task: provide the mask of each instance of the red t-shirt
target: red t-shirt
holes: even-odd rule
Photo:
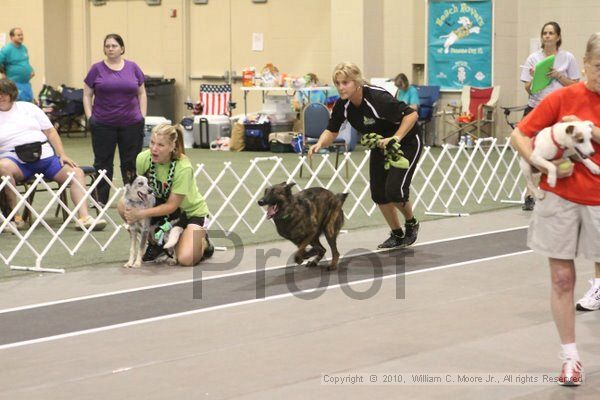
[[[576,115],[579,119],[592,121],[596,126],[600,126],[600,94],[588,90],[582,81],[570,86],[554,91],[543,99],[540,104],[519,123],[518,127],[527,137],[533,137],[541,130],[556,123],[561,122],[563,117],[569,115]],[[556,187],[552,188],[547,183],[545,174],[540,183],[540,188],[546,191],[552,192],[565,199],[579,204],[596,206],[600,204],[600,175],[593,175],[582,162],[575,162],[573,174],[569,177],[557,179]],[[589,158],[600,166],[600,146],[597,142],[593,141],[595,154]]]

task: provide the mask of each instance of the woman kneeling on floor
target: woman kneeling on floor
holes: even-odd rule
[[[148,178],[156,199],[156,206],[148,209],[125,209],[123,199],[118,203],[119,214],[130,224],[144,218],[167,217],[180,209],[184,220],[177,224],[185,228],[175,247],[175,252],[178,264],[184,266],[194,266],[204,259],[211,257],[214,250],[203,227],[205,220],[209,214],[208,207],[195,182],[192,164],[185,154],[183,143],[183,134],[181,128],[166,124],[162,124],[153,129],[149,149],[142,151],[136,158],[136,170],[138,175],[144,175]],[[142,261],[150,261],[155,259],[163,253],[162,247],[155,244],[149,244]]]

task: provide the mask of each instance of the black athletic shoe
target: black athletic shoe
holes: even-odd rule
[[[213,255],[215,250],[213,245],[211,241],[209,240],[208,233],[206,235],[206,239],[207,245],[205,249],[204,248],[203,256],[201,260],[205,260],[211,258]]]
[[[379,245],[378,246],[379,249],[383,249],[394,248],[403,246],[404,241],[404,237],[402,236],[397,235],[392,232],[390,232],[390,237],[385,241]]]
[[[149,243],[146,250],[144,256],[143,254],[142,261],[144,262],[153,261],[156,259],[165,252],[162,246],[157,245],[155,244],[151,244]]]
[[[522,210],[527,211],[533,211],[534,209],[535,203],[535,199],[531,196],[527,196],[522,207]]]
[[[417,239],[419,229],[420,225],[418,221],[414,222],[416,223],[406,223],[405,225],[404,246],[409,246],[415,243]]]

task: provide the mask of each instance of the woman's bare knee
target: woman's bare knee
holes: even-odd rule
[[[176,250],[177,258],[178,263],[182,266],[192,266],[197,265],[201,261],[202,255],[202,248],[198,249],[198,248],[183,247],[179,247],[179,250]]]
[[[178,263],[183,266],[193,266],[199,263],[202,257],[203,251],[203,241],[205,233],[202,227],[192,224],[187,226],[182,234],[176,247],[176,251]]]
[[[551,273],[551,277],[552,287],[555,292],[562,293],[568,293],[573,291],[576,277],[575,268],[573,260],[566,260],[549,258],[549,262]]]
[[[80,168],[74,168],[73,170],[75,174],[75,179],[78,181],[85,187],[85,175],[82,169]]]
[[[570,292],[574,290],[575,278],[573,274],[569,271],[554,271],[552,274],[552,282],[553,290],[560,293],[566,293]]]
[[[193,254],[187,253],[183,253],[185,254],[177,255],[177,260],[179,265],[184,266],[194,266],[194,259]]]
[[[20,170],[19,170],[18,166],[11,161],[5,158],[6,159],[0,159],[0,176],[7,176],[11,178],[11,183],[15,184],[15,182],[21,181],[23,177],[19,175]]]

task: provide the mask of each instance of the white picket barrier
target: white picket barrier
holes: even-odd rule
[[[35,179],[23,194],[9,182],[8,177],[1,177],[0,190],[11,190],[17,198],[17,205],[6,217],[0,212],[0,234],[5,235],[9,233],[15,236],[18,242],[8,256],[4,253],[6,240],[2,240],[3,244],[0,248],[0,258],[10,269],[43,272],[64,272],[64,269],[46,268],[42,266],[43,259],[56,244],[60,244],[70,256],[74,256],[85,241],[91,241],[97,244],[101,251],[105,251],[121,229],[121,221],[115,222],[107,212],[109,206],[119,198],[122,188],[116,188],[106,176],[106,171],[101,170],[93,183],[88,188],[84,187],[74,178],[74,174],[70,173],[67,179],[55,190],[45,181],[42,174],[36,174]],[[108,222],[105,229],[112,230],[111,235],[102,243],[93,235],[92,227],[85,229],[78,220],[77,214],[84,202],[89,202],[99,210],[97,218],[103,218]],[[92,198],[92,194],[98,184],[102,180],[106,180],[115,190],[107,203],[103,208]],[[22,210],[24,206],[31,212],[32,222],[24,233],[16,229],[10,222],[18,210]],[[85,194],[79,203],[70,208],[60,198],[61,193],[67,190],[70,184],[78,186]],[[54,229],[45,221],[45,217],[52,208],[57,206],[66,210],[68,215],[58,229]],[[39,225],[44,227],[51,238],[40,249],[35,247],[28,240]],[[82,230],[82,235],[74,245],[67,244],[61,236],[72,223],[79,224]],[[31,204],[26,201],[33,191],[41,191],[47,193],[51,199],[43,205],[43,209],[39,211]],[[25,246],[35,258],[35,266],[24,266],[14,265],[13,261]]]
[[[500,144],[496,138],[478,139],[472,148],[467,148],[463,143],[459,146],[444,146],[440,154],[433,156],[430,148],[426,148],[422,156],[416,174],[424,177],[424,182],[421,186],[413,178],[413,185],[418,191],[413,204],[417,210],[423,200],[425,213],[431,215],[453,216],[468,215],[464,210],[467,203],[471,200],[478,204],[482,204],[484,200],[521,203],[524,193],[524,184],[521,180],[522,176],[518,163],[519,156],[510,146],[507,142]],[[434,164],[431,169],[427,169],[422,166],[430,163]],[[432,196],[425,196],[428,190],[432,191]],[[439,183],[435,180],[436,176],[442,179]]]
[[[267,186],[284,181],[297,183],[299,189],[318,186],[349,194],[344,206],[346,218],[351,218],[359,212],[371,217],[378,207],[371,201],[368,174],[369,150],[360,157],[345,153],[337,170],[328,154],[313,157],[313,168],[304,156],[291,168],[284,163],[282,156],[260,157],[251,160],[250,165],[242,170],[229,161],[223,163],[223,168],[216,174],[210,174],[204,164],[197,165],[194,175],[208,204],[212,214],[208,224],[209,228],[222,230],[227,234],[244,228],[255,234],[267,220],[264,212],[258,212],[257,202]],[[113,220],[106,210],[121,196],[122,188],[117,188],[105,177],[105,171],[100,171],[96,180],[87,188],[83,188],[85,195],[81,202],[70,208],[60,200],[60,195],[70,183],[80,185],[71,175],[56,191],[39,174],[23,195],[4,176],[0,184],[0,190],[11,190],[18,197],[18,207],[6,216],[0,214],[0,234],[6,235],[12,233],[18,239],[12,250],[6,255],[4,244],[0,248],[0,258],[9,268],[39,271],[64,272],[59,269],[42,268],[43,259],[54,246],[60,245],[73,257],[87,240],[94,242],[102,252],[106,250],[122,228],[122,222]],[[519,202],[523,199],[524,187],[518,165],[518,154],[505,142],[500,144],[497,138],[478,140],[473,148],[466,148],[463,143],[459,146],[443,146],[441,150],[425,147],[415,173],[411,187],[413,207],[417,213],[450,216],[468,215],[469,208],[488,202]],[[90,202],[100,210],[99,217],[107,220],[108,237],[101,242],[91,230],[84,230],[76,245],[70,245],[60,238],[66,228],[77,219],[77,212],[84,201]],[[102,178],[110,182],[114,190],[108,204],[101,208],[92,198],[92,192]],[[31,211],[33,222],[24,234],[16,229],[9,223],[16,211],[24,207]],[[50,210],[57,205],[68,211],[68,218],[55,230],[44,219]],[[27,242],[34,230],[40,226],[46,229],[51,238],[40,250]],[[50,198],[40,212],[26,201],[32,190],[41,190],[48,193]],[[35,258],[35,267],[24,267],[12,265],[14,259],[22,250],[29,250]],[[350,171],[347,179],[342,172],[347,166]],[[299,178],[301,167],[305,173],[305,178]]]
[[[267,186],[284,181],[297,183],[300,189],[316,186],[330,188],[337,183],[341,191],[348,192],[350,196],[346,203],[355,203],[350,211],[346,211],[346,217],[350,217],[360,208],[368,215],[372,214],[376,207],[371,201],[362,202],[369,192],[368,179],[363,175],[364,165],[369,161],[369,152],[366,152],[358,166],[353,160],[350,153],[345,154],[337,170],[332,163],[328,154],[321,157],[316,157],[316,164],[312,170],[305,157],[301,157],[298,162],[291,171],[284,165],[282,157],[261,157],[251,160],[250,165],[241,176],[232,166],[232,162],[225,162],[224,167],[214,180],[206,171],[205,165],[199,164],[195,174],[196,178],[199,182],[205,180],[210,184],[204,195],[213,213],[208,227],[221,229],[227,233],[234,231],[241,224],[245,225],[251,233],[256,233],[266,220],[264,212],[253,225],[248,219],[249,214],[256,214],[256,204]],[[219,220],[228,208],[235,214],[236,218],[228,227]],[[224,193],[221,183],[226,180],[232,180],[237,183],[229,193]],[[347,164],[354,172],[350,179],[346,180],[341,172]],[[304,184],[300,183],[299,175],[301,167],[310,175]],[[234,199],[239,199],[242,195],[246,199],[242,210],[233,203]],[[324,181],[318,175],[327,169],[334,174]],[[266,173],[260,167],[266,164],[268,169]],[[358,183],[360,191],[351,190]],[[280,179],[272,179],[277,172]],[[254,183],[253,187],[249,186],[250,180]],[[214,209],[215,204],[221,205]]]

